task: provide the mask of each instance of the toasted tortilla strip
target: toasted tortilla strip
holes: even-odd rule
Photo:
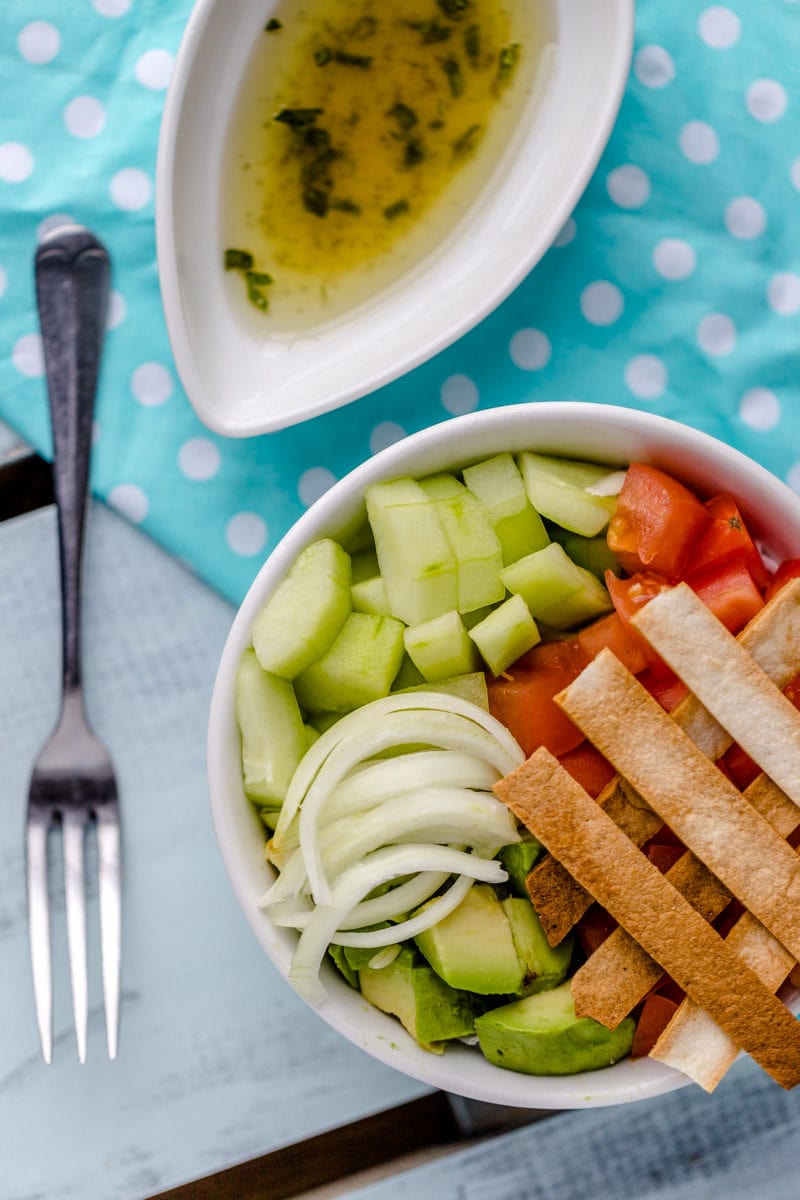
[[[770,824],[744,799],[736,787],[711,763],[610,651],[604,649],[557,699],[567,713],[620,773],[625,776],[682,841],[796,958],[800,958],[800,859]]]
[[[761,768],[796,804],[800,804],[800,713],[686,583],[681,584],[653,598],[634,619],[634,624],[707,709]],[[799,621],[793,638],[800,637]]]
[[[800,579],[788,582],[743,630],[737,640],[778,687],[785,687],[800,671]],[[526,882],[530,897],[542,922],[551,945],[558,945],[589,908],[592,899],[551,856],[544,856],[531,872]],[[734,740],[693,694],[689,694],[672,712],[671,717],[709,758],[717,760]],[[645,802],[618,778],[609,783],[596,802],[641,846],[656,832],[658,825],[647,821]]]
[[[800,1023],[707,923],[644,856],[548,751],[539,748],[523,765],[495,785],[495,793],[567,869],[623,926],[737,1045],[748,1051],[783,1087],[790,1088],[800,1082]]]
[[[658,981],[664,972],[622,928],[617,928],[575,973],[571,985],[577,1014],[592,1016],[610,1028],[615,1028]],[[687,850],[665,876],[708,921],[712,920],[722,912],[731,894],[691,852]],[[798,825],[798,810],[771,780],[762,774],[744,792],[745,798],[775,829],[782,837],[788,837]],[[776,942],[782,962],[787,952]],[[672,1025],[679,1019],[676,1012]]]

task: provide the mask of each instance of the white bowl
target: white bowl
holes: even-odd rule
[[[258,574],[235,619],[221,659],[211,705],[208,747],[208,771],[213,819],[224,862],[241,907],[264,949],[285,978],[297,935],[274,926],[256,904],[273,875],[263,858],[264,830],[245,799],[241,780],[239,739],[233,713],[233,688],[237,664],[256,614],[303,547],[319,536],[334,536],[359,513],[368,484],[407,473],[416,476],[468,463],[504,450],[533,449],[621,465],[636,459],[654,462],[706,495],[729,490],[739,499],[753,534],[765,540],[778,558],[800,557],[800,500],[791,490],[747,457],[707,435],[670,420],[624,408],[577,403],[544,403],[489,410],[446,421],[389,447],[347,475],[310,508],[281,541]],[[644,1099],[682,1086],[688,1081],[682,1074],[651,1059],[624,1060],[610,1068],[566,1077],[534,1077],[506,1071],[491,1064],[476,1050],[453,1044],[440,1058],[420,1048],[394,1019],[374,1009],[329,966],[323,976],[328,995],[318,1012],[324,1020],[381,1061],[431,1085],[459,1095],[505,1105],[549,1109],[599,1106]]]
[[[547,250],[580,196],[608,139],[626,81],[632,42],[634,0],[542,0],[551,8],[556,40],[543,54],[534,92],[499,165],[471,207],[437,249],[393,285],[339,318],[304,332],[262,334],[231,305],[221,267],[223,251],[219,191],[226,133],[248,57],[273,5],[253,0],[199,0],[187,26],[166,102],[158,154],[156,220],[159,275],[168,331],[181,381],[201,420],[222,435],[247,436],[285,427],[344,404],[377,388],[438,352],[478,322],[516,286]]]

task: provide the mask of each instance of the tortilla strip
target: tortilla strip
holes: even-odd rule
[[[800,804],[800,713],[686,583],[681,584],[655,597],[635,617],[633,623],[708,710],[761,768],[796,804]],[[799,621],[793,637],[800,642]]]
[[[609,761],[626,777],[689,849],[709,868],[743,905],[767,927],[796,958],[800,958],[800,860],[790,846],[742,796],[738,789],[711,763],[607,648],[555,699]]]
[[[571,988],[577,1014],[591,1016],[610,1028],[615,1028],[646,995],[662,976],[663,970],[623,929],[617,928],[573,975]],[[731,895],[716,878],[689,850],[667,871],[666,877],[708,921],[721,914]],[[782,837],[788,837],[800,822],[800,811],[768,777],[761,775],[743,793],[748,802],[768,821]],[[776,941],[782,963],[788,954]],[[756,922],[759,930],[766,934],[761,925]],[[670,1026],[679,1018],[677,1012]]]
[[[737,640],[769,677],[780,687],[786,686],[800,671],[800,579],[786,584],[743,630]],[[551,945],[558,945],[588,909],[593,900],[552,856],[545,856],[531,871],[526,880],[527,889]],[[645,802],[618,778],[610,782],[596,801],[640,846],[651,837],[661,823],[647,822]],[[691,693],[671,712],[671,717],[710,759],[718,759],[734,740]],[[628,819],[641,833],[628,832]],[[628,812],[633,804],[636,812]]]
[[[743,1048],[786,1089],[800,1083],[800,1024],[780,1001],[739,958],[732,949],[671,885],[547,750],[540,748],[519,768],[493,786],[496,794],[567,869],[664,968],[698,1005],[709,1013],[735,1044]]]

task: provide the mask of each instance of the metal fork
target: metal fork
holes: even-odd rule
[[[108,1056],[116,1057],[119,1004],[121,914],[120,895],[120,824],[116,782],[110,757],[86,724],[81,682],[80,647],[82,553],[96,385],[108,298],[109,260],[104,246],[85,228],[69,224],[53,229],[39,242],[35,262],[36,290],[44,353],[53,437],[53,478],[57,511],[62,607],[63,698],[59,720],[34,765],[29,790],[26,833],[29,934],[36,1009],[42,1053],[46,1063],[52,1060],[52,985],[47,868],[49,829],[58,824],[62,829],[66,920],[75,1029],[79,1060],[85,1063],[88,1013],[87,957],[84,846],[87,825],[96,824],[102,968]]]

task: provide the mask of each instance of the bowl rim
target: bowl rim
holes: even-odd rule
[[[520,254],[515,270],[485,293],[483,302],[429,339],[420,339],[416,349],[333,394],[274,413],[260,413],[255,405],[249,415],[230,413],[216,405],[193,354],[183,302],[173,203],[176,173],[175,151],[178,144],[188,90],[198,52],[212,15],[227,0],[198,0],[186,25],[175,62],[163,110],[158,142],[155,181],[155,215],[156,255],[161,299],[169,341],[181,383],[196,414],[207,427],[223,436],[246,437],[286,428],[345,405],[403,376],[466,334],[507,298],[540,260],[575,207],[596,168],[614,127],[629,75],[634,35],[634,0],[612,0],[618,32],[614,58],[607,66],[608,85],[598,103],[592,104],[593,131],[580,166],[547,218],[541,222],[527,252]],[[557,11],[560,0],[551,0]]]
[[[253,902],[253,890],[245,882],[240,840],[230,819],[229,804],[243,801],[240,775],[234,784],[225,739],[231,735],[233,676],[255,614],[305,544],[345,523],[369,483],[409,471],[409,459],[449,459],[451,465],[476,460],[481,454],[461,454],[446,447],[471,439],[479,446],[490,432],[496,440],[512,426],[516,436],[528,431],[531,448],[538,446],[542,432],[566,423],[582,430],[624,427],[650,441],[668,444],[673,454],[694,454],[752,482],[742,503],[755,496],[768,507],[774,502],[795,520],[794,542],[800,554],[800,499],[786,484],[740,451],[702,431],[666,417],[618,406],[556,400],[494,408],[445,420],[406,437],[356,466],[310,507],[281,539],[260,569],[234,619],[218,666],[209,713],[207,755],[209,787],[213,824],[225,867],[241,909],[263,949],[285,979],[288,968],[288,952],[274,940],[275,928]],[[373,1009],[331,969],[328,974],[329,994],[317,1012],[327,1023],[377,1059],[433,1087],[481,1101],[526,1108],[561,1109],[599,1107],[654,1097],[692,1082],[681,1073],[647,1058],[573,1076],[530,1076],[493,1067],[475,1051],[451,1045],[440,1058],[422,1050],[394,1019]],[[353,996],[362,1001],[359,1021]],[[490,446],[482,456],[500,452]],[[370,1023],[368,1010],[380,1020]]]

